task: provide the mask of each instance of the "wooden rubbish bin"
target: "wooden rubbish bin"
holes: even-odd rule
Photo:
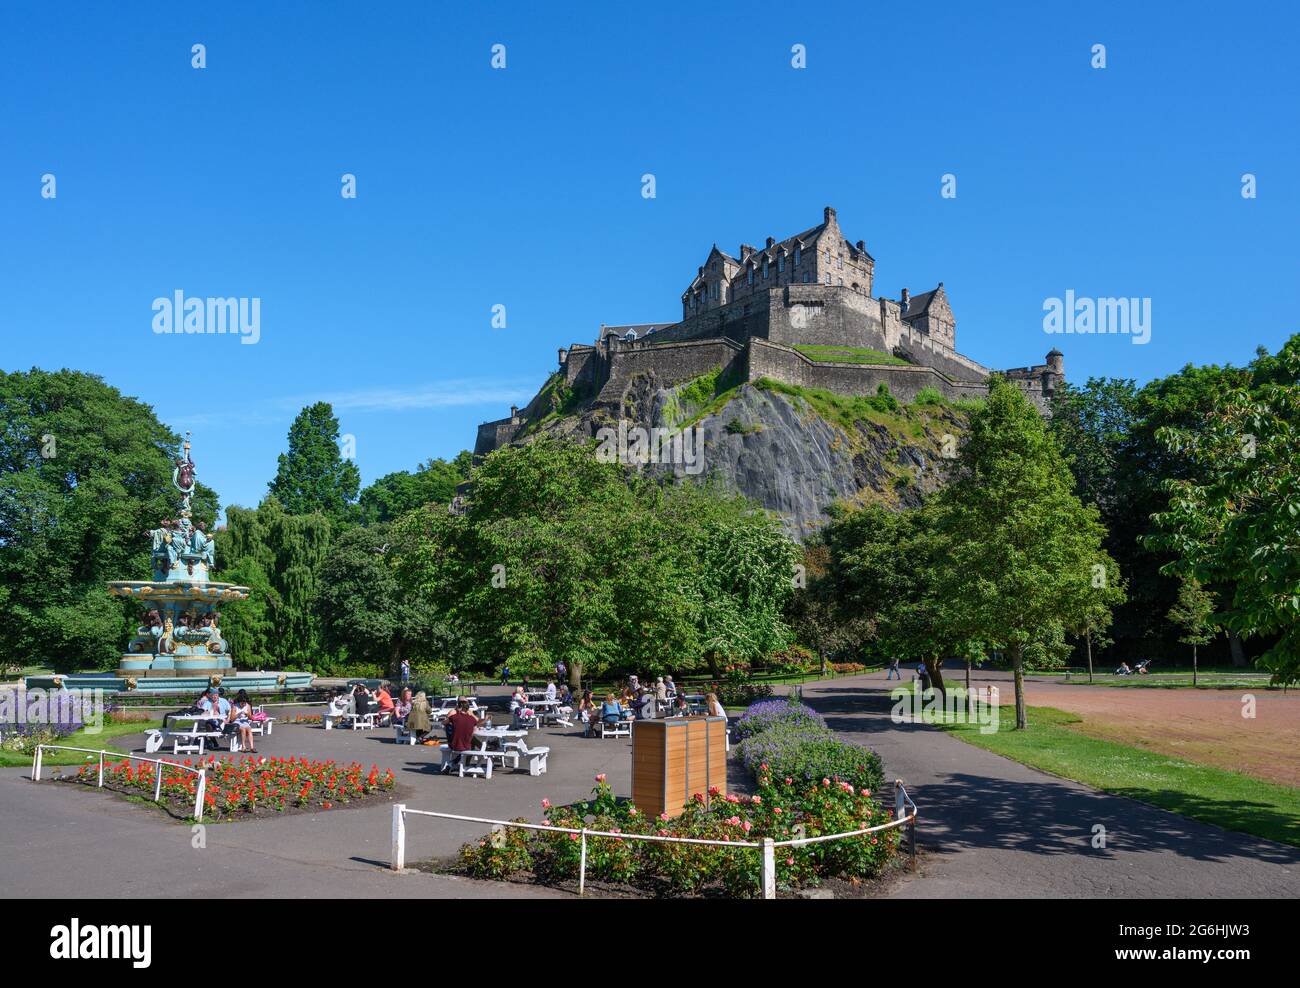
[[[667,813],[670,817],[680,815],[693,793],[704,793],[707,799],[710,787],[717,787],[720,794],[726,795],[726,719],[721,717],[685,717],[634,721],[633,726],[632,775],[632,801],[642,813],[653,816]]]

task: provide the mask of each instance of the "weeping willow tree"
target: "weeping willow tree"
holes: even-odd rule
[[[332,522],[321,513],[298,515],[287,513],[275,498],[268,498],[256,509],[232,507],[227,511],[226,556],[229,565],[220,573],[224,581],[242,583],[254,591],[251,598],[233,608],[222,624],[236,664],[243,667],[266,666],[320,670],[331,665],[334,657],[322,651],[321,626],[312,606],[319,589],[319,575],[332,543]]]

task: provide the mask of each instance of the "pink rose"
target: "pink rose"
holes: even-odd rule
[[[741,825],[743,830],[747,833],[751,831],[752,825],[750,821],[746,821]]]
[[[597,774],[594,778],[597,783],[601,784],[605,783],[606,779],[606,775],[602,773],[603,774]]]
[[[549,809],[552,804],[548,798],[543,798],[541,801],[541,807],[545,810]]]

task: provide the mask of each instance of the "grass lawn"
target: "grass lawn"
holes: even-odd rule
[[[843,363],[910,366],[909,362],[891,354],[876,350],[857,347],[822,345],[797,345],[793,348],[814,362],[836,362]]]
[[[102,729],[94,734],[85,729],[75,732],[56,743],[77,747],[118,751],[124,754],[129,753],[121,746],[113,743],[113,739],[124,736],[137,734],[149,729],[161,727],[161,720],[102,725]],[[42,757],[43,766],[79,766],[86,763],[88,759],[97,761],[94,756],[79,752],[47,751]],[[33,755],[0,750],[0,767],[32,766]]]
[[[1300,789],[1261,780],[1246,775],[1165,756],[1116,742],[1089,737],[1072,728],[1083,718],[1051,707],[1028,707],[1028,729],[1014,732],[1014,708],[1003,706],[997,734],[979,734],[978,725],[948,724],[943,728],[969,744],[982,747],[1026,765],[1118,795],[1126,796],[1206,823],[1300,847]]]

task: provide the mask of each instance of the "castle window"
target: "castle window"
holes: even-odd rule
[[[785,267],[785,254],[783,253],[778,256],[778,272],[783,272]]]
[[[747,269],[747,281],[751,286],[754,282],[754,268],[751,264]]]
[[[837,265],[840,270],[844,269],[844,258],[843,254],[838,255],[838,260]]]
[[[803,276],[803,283],[807,284],[811,283],[811,272],[805,272]]]
[[[765,256],[762,265],[762,275],[763,279],[767,279],[769,275],[768,264],[768,260]]]
[[[801,250],[799,245],[796,245],[794,249],[794,265],[797,266],[800,264],[801,256]]]

